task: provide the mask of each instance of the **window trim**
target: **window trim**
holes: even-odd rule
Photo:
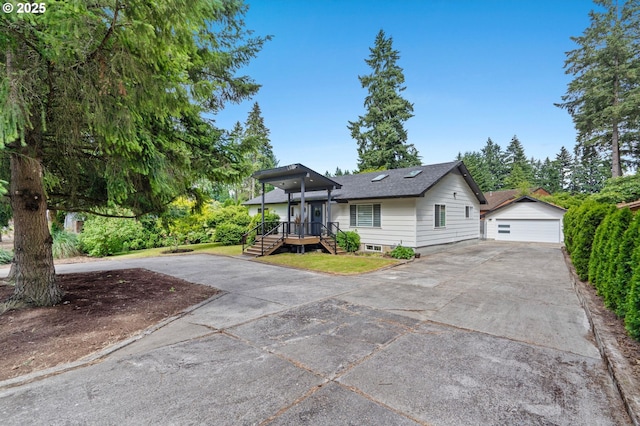
[[[446,228],[446,204],[442,204],[436,203],[434,206],[434,229],[442,229]],[[441,222],[445,222],[442,225]]]
[[[369,204],[351,204],[350,206],[349,223],[351,228],[363,227],[364,228],[381,228],[381,204],[377,203],[373,203]],[[359,211],[360,207],[367,207],[371,208],[371,220],[369,225],[368,221],[364,223],[360,223],[358,219],[360,216]]]

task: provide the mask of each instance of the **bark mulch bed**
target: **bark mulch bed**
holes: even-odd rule
[[[119,270],[58,275],[59,284],[65,293],[62,303],[51,308],[34,308],[8,311],[0,316],[0,381],[80,359],[130,337],[167,318],[175,315],[192,306],[220,292],[216,288],[191,283],[169,276],[142,269]],[[13,292],[13,288],[0,281],[0,300],[6,300]]]

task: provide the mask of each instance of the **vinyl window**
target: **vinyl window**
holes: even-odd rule
[[[350,227],[381,227],[381,208],[380,204],[359,204],[359,205],[350,205]]]
[[[435,207],[434,228],[442,228],[446,226],[446,206],[442,204],[436,204]]]

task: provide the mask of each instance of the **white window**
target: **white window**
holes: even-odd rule
[[[350,205],[350,227],[381,227],[381,209],[380,204],[364,204],[360,205]]]
[[[510,224],[498,224],[498,233],[503,234],[510,234]]]
[[[446,206],[441,204],[437,204],[436,203],[435,208],[434,227],[437,228],[445,227],[446,225]]]
[[[470,219],[468,218],[472,218],[473,214],[473,206],[465,206],[465,218]]]
[[[372,245],[369,244],[365,245],[365,250],[367,251],[382,252],[382,246],[378,245]]]

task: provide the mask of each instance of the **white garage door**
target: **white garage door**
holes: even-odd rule
[[[541,242],[560,243],[560,220],[519,220],[497,219],[497,240],[510,241],[537,242]]]

